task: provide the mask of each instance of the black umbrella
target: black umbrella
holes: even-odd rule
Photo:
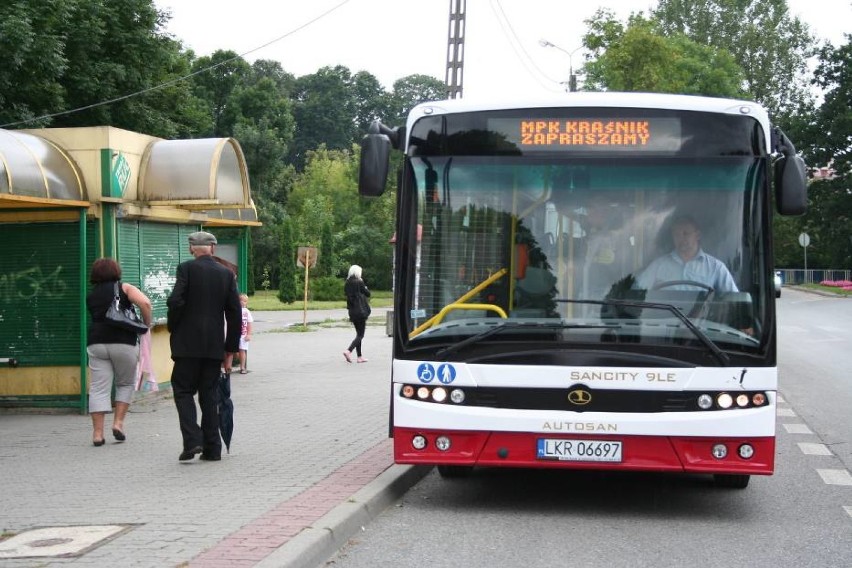
[[[234,423],[233,419],[234,413],[234,406],[230,397],[231,393],[230,382],[230,373],[222,371],[219,378],[218,387],[219,398],[218,403],[219,424],[220,432],[228,453],[233,431]]]

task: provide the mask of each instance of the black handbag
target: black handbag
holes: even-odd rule
[[[114,300],[109,306],[106,312],[105,317],[108,324],[121,329],[139,334],[145,334],[148,330],[148,326],[141,320],[134,307],[122,308],[120,305],[119,281],[114,284]]]

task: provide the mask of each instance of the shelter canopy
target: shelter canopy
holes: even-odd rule
[[[7,209],[66,207],[89,207],[82,177],[72,160],[58,147],[48,140],[29,133],[0,129],[0,208]]]
[[[238,143],[232,137],[183,140],[164,140],[153,142],[143,155],[139,199],[151,206],[167,206],[198,210],[236,209],[253,208],[251,201],[248,173],[244,156]]]

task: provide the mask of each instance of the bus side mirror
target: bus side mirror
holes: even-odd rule
[[[369,133],[362,138],[361,149],[359,179],[359,192],[361,196],[378,197],[384,193],[388,174],[391,143],[385,134]]]
[[[776,200],[778,212],[782,215],[800,215],[805,213],[807,209],[807,195],[806,166],[801,157],[794,155],[785,158],[778,167],[780,171],[776,179]]]
[[[802,158],[797,155],[795,148],[786,136],[781,133],[779,149],[784,157],[775,166],[775,187],[776,205],[779,215],[800,215],[805,213],[807,209],[807,181],[806,166]]]

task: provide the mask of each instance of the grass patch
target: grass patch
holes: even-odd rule
[[[248,308],[253,311],[296,311],[305,309],[304,301],[300,299],[290,304],[281,303],[277,297],[277,291],[270,290],[266,291],[256,291],[254,295],[249,297]],[[393,302],[393,296],[391,291],[371,291],[370,305],[374,308],[392,307]],[[307,310],[346,309],[346,303],[345,298],[338,301],[308,301]]]

